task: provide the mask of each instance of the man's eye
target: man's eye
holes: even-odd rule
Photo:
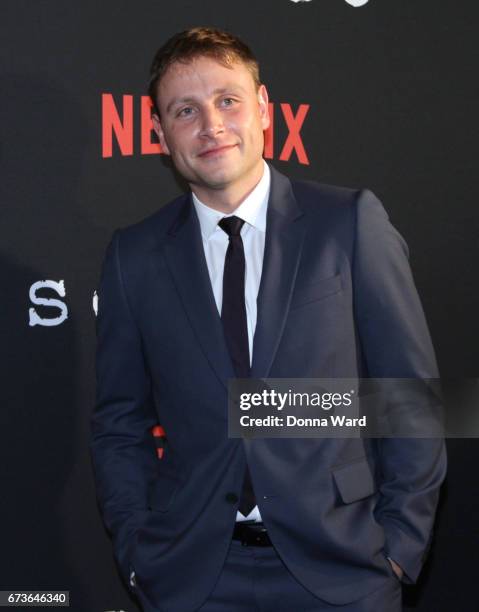
[[[232,98],[224,98],[222,101],[222,105],[225,106],[231,106],[234,104],[235,100]]]
[[[193,111],[192,107],[185,107],[178,112],[177,115],[178,116],[182,117],[189,116],[193,113]]]

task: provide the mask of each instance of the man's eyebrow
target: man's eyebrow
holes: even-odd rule
[[[226,93],[245,93],[246,91],[242,86],[235,83],[228,86],[215,89],[212,93],[214,95],[220,95]],[[173,106],[180,104],[189,103],[194,103],[198,100],[193,96],[186,96],[184,97],[174,98],[167,104],[166,112],[169,113]]]
[[[217,95],[220,94],[238,92],[236,91],[246,92],[246,90],[240,85],[236,83],[232,83],[225,87],[219,88],[218,88],[213,91],[213,94]]]

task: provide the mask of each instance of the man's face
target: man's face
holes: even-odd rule
[[[235,62],[229,68],[208,57],[199,57],[186,64],[177,62],[170,67],[159,83],[158,100],[161,118],[153,117],[154,128],[158,135],[164,152],[171,155],[175,166],[201,199],[219,190],[228,190],[231,186],[239,194],[243,188],[246,193],[252,189],[262,174],[262,157],[264,142],[263,131],[269,127],[268,98],[266,90],[263,84],[257,92],[252,75],[242,62]]]

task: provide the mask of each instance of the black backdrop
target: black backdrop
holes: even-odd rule
[[[93,296],[105,247],[114,228],[135,222],[156,210],[179,191],[164,156],[146,151],[153,148],[147,123],[141,121],[141,105],[150,61],[156,48],[175,31],[194,25],[217,25],[244,36],[258,55],[274,107],[272,163],[290,176],[373,190],[382,199],[393,221],[409,244],[414,275],[424,304],[443,376],[479,376],[478,322],[479,294],[477,271],[479,231],[476,115],[478,55],[475,30],[479,11],[476,0],[372,0],[355,9],[348,0],[246,0],[104,1],[100,2],[3,0],[1,8],[0,113],[0,249],[2,380],[0,491],[0,589],[69,589],[74,612],[137,611],[117,575],[110,546],[96,506],[88,448],[89,419],[94,399],[94,325]],[[452,440],[448,443],[450,467],[438,517],[435,545],[418,587],[404,589],[408,610],[439,612],[479,610],[477,572],[479,565],[479,493],[475,470],[479,462],[479,446],[476,440]],[[280,154],[302,112],[305,117],[290,156]],[[115,116],[123,123],[111,132]]]

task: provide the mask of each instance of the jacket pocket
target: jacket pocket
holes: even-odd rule
[[[335,294],[341,291],[342,288],[341,275],[339,274],[334,276],[301,286],[302,287],[296,287],[292,299],[290,309],[294,309],[299,307]]]
[[[344,504],[348,504],[368,497],[372,495],[377,491],[377,487],[371,467],[366,458],[338,467],[333,468],[333,477],[341,499]]]

